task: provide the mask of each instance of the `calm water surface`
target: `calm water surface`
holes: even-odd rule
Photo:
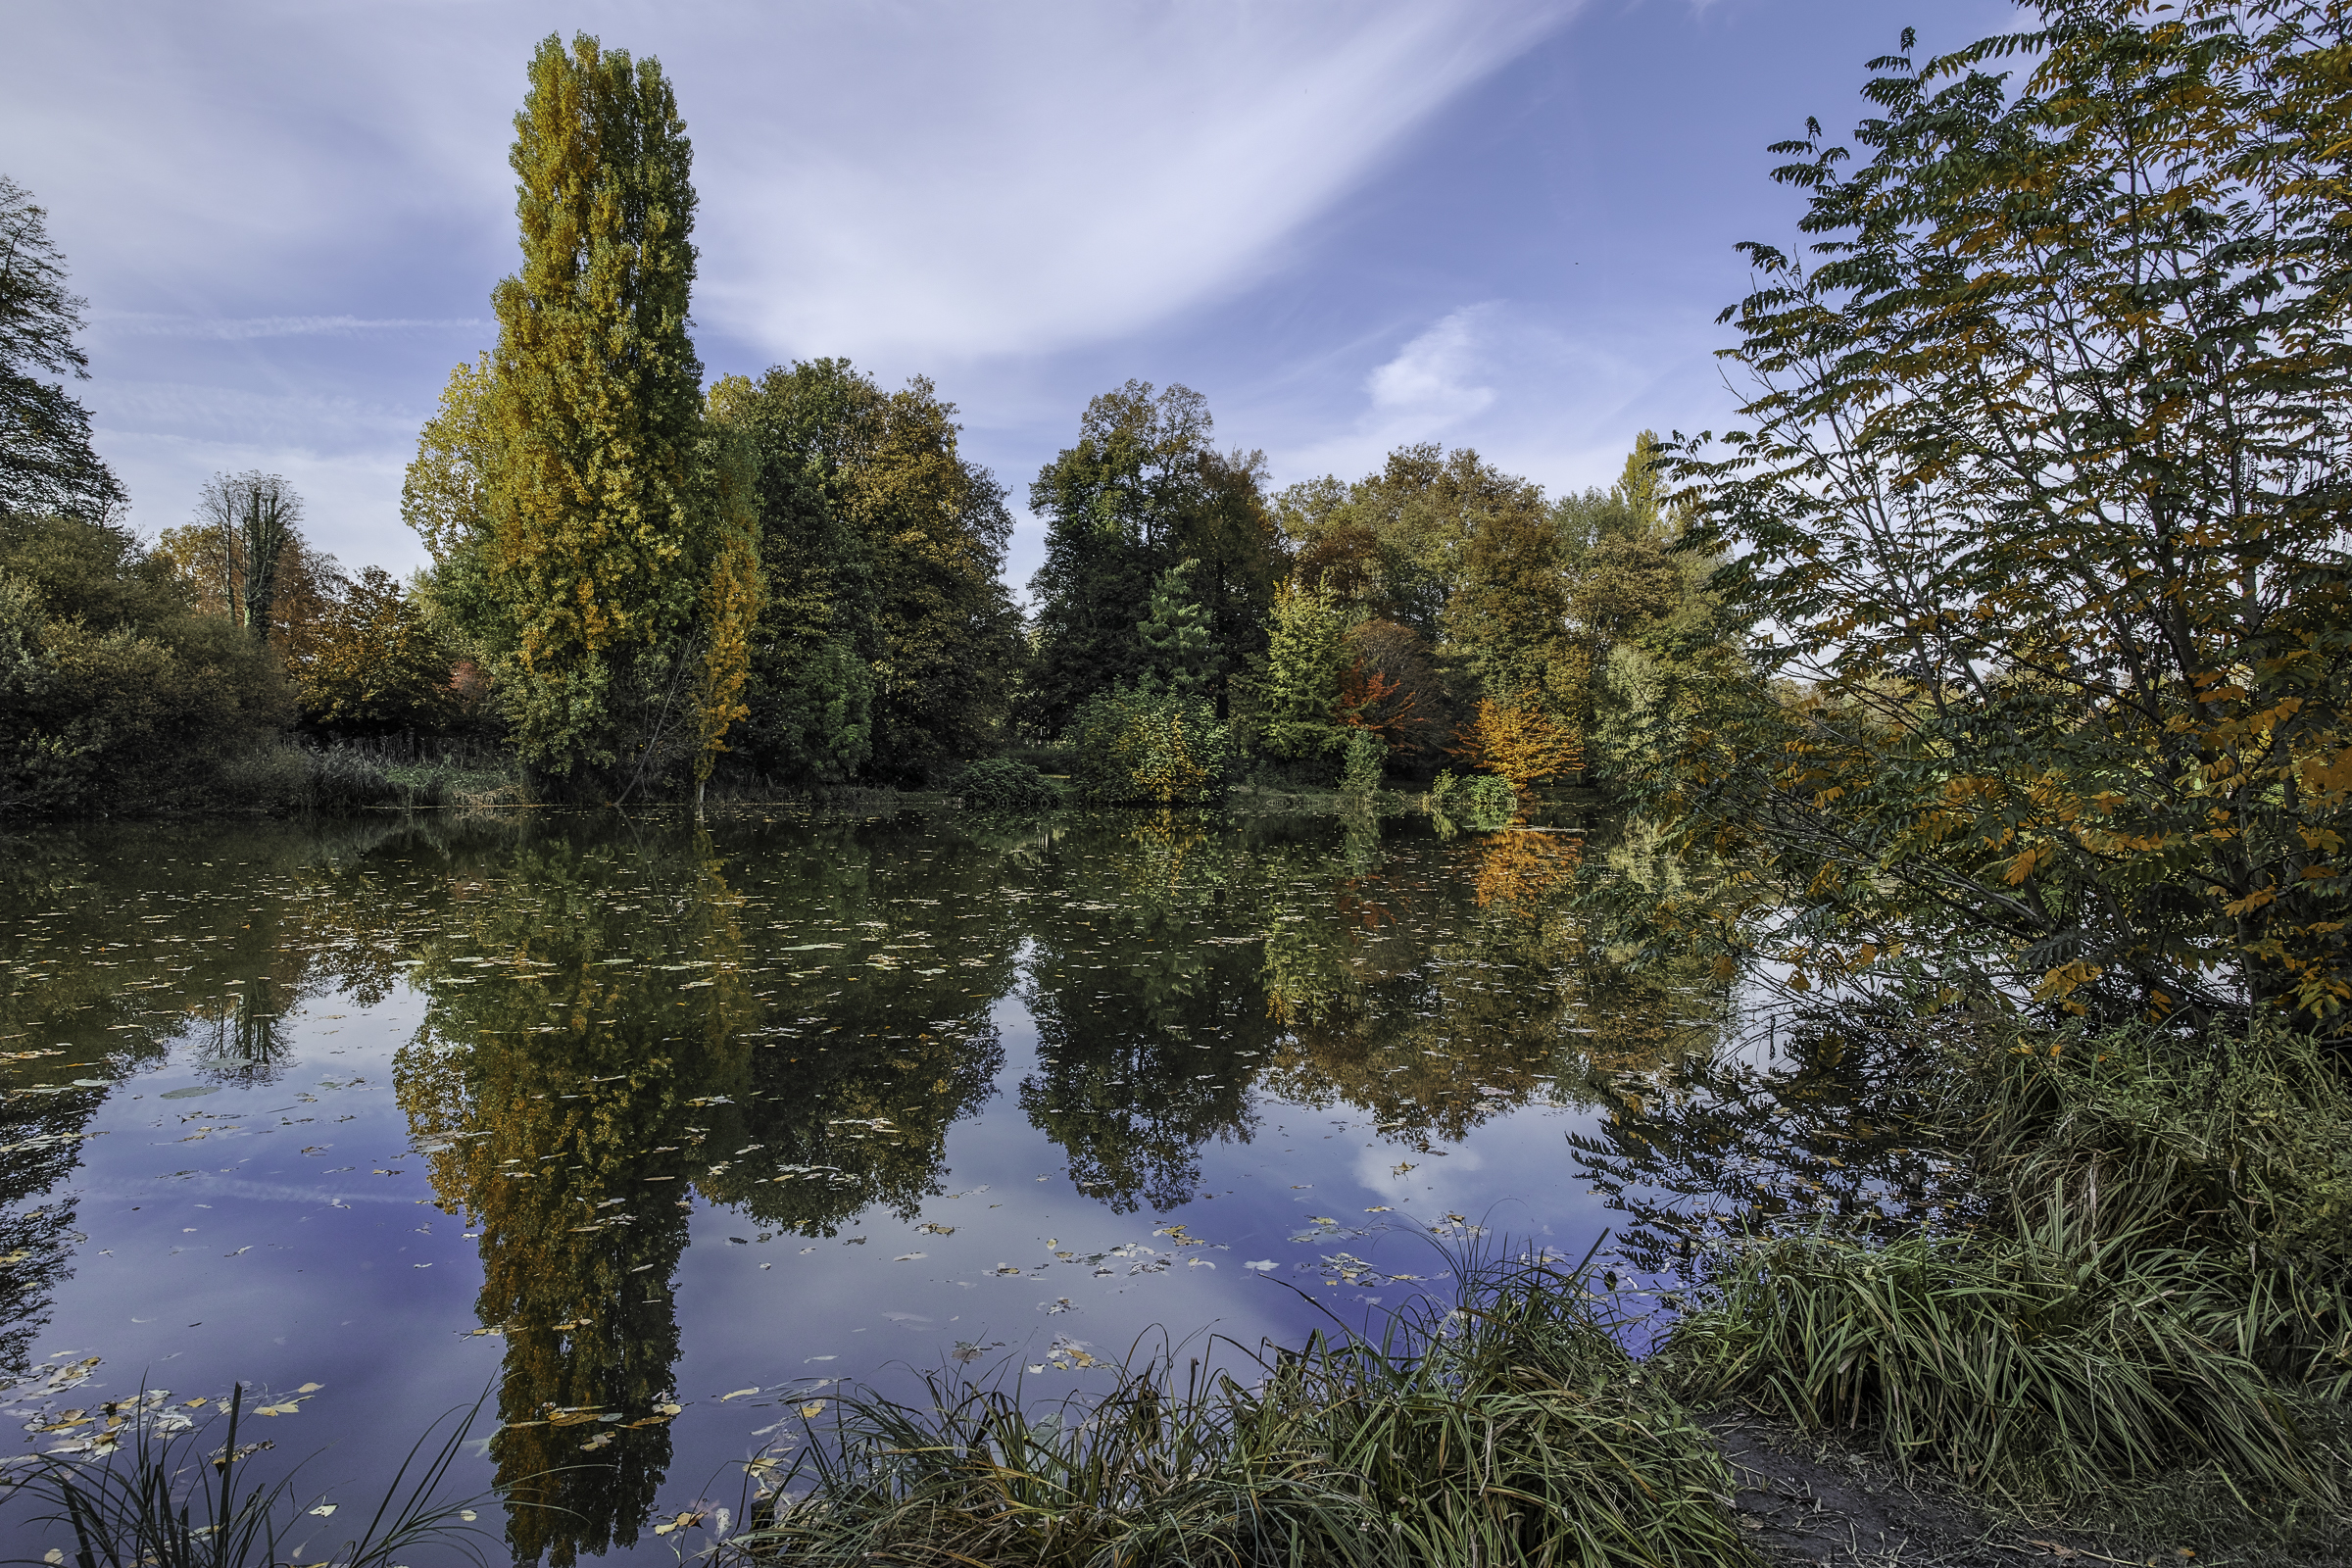
[[[666,1562],[709,1538],[652,1531],[692,1504],[739,1505],[745,1458],[798,1438],[805,1408],[845,1379],[903,1393],[918,1368],[1016,1372],[1047,1395],[1107,1383],[1095,1361],[1147,1342],[1295,1340],[1331,1314],[1363,1323],[1443,1281],[1472,1229],[1578,1257],[1678,1158],[1718,1186],[1802,1191],[1747,1174],[1733,1120],[1679,1152],[1645,1115],[1690,1097],[1679,1066],[1713,1044],[1719,1001],[1700,989],[1599,989],[1558,896],[1580,847],[1564,832],[1435,837],[1424,820],[1103,818],[1019,828],[916,812],[866,820],[754,813],[714,821],[535,812],[422,822],[80,830],[0,840],[0,1064],[11,1074],[0,1166],[0,1350],[25,1453],[105,1443],[102,1403],[162,1388],[176,1405],[244,1384],[276,1414],[251,1424],[320,1492],[361,1503],[436,1415],[489,1396],[462,1482],[552,1507],[484,1505],[518,1561]],[[1837,1114],[1810,1143],[1843,1173],[1873,1130]],[[1778,1154],[1801,1092],[1753,1113]],[[1818,1162],[1814,1193],[1864,1203]]]

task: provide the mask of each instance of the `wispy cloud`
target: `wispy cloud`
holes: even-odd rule
[[[466,334],[476,337],[496,331],[496,321],[484,318],[369,318],[347,315],[217,318],[174,314],[102,311],[93,315],[91,325],[97,335],[181,338],[228,341],[290,337],[356,337],[385,334],[413,335]]]
[[[1660,423],[1655,403],[1662,383],[1687,381],[1690,365],[1707,368],[1704,351],[1648,322],[1629,334],[1566,331],[1545,313],[1510,302],[1493,301],[1456,308],[1427,324],[1361,374],[1362,399],[1351,418],[1276,443],[1271,455],[1277,475],[1285,480],[1333,473],[1348,479],[1373,471],[1396,446],[1430,440],[1475,448],[1490,462],[1538,481],[1555,493],[1611,479],[1642,423]]]
[[[704,314],[774,353],[928,354],[936,359],[1048,353],[1139,330],[1242,287],[1284,264],[1291,235],[1370,174],[1411,130],[1571,17],[1576,2],[1438,6],[1410,3],[1243,5],[1211,2],[1152,10],[1095,4],[879,11],[846,54],[920,38],[920,54],[899,56],[887,72],[851,72],[748,105],[729,138],[700,143],[708,236]]]

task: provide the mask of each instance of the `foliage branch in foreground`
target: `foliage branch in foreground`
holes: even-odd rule
[[[1809,126],[1775,178],[1808,193],[1809,259],[1751,244],[1758,287],[1734,311],[1755,392],[1722,447],[1680,443],[1672,472],[1705,504],[1691,546],[1738,555],[1719,579],[1768,630],[1763,668],[1786,678],[1690,730],[1647,784],[1687,836],[1752,869],[1747,915],[1778,905],[1775,941],[1797,979],[1901,968],[1935,994],[1998,993],[2095,1017],[2152,1013],[2201,1025],[2251,1009],[2281,1009],[2309,1030],[2338,1032],[2352,979],[2345,944],[2346,658],[2352,627],[2344,553],[2352,228],[2344,223],[2351,77],[2342,0],[2151,7],[2136,0],[2047,0],[2036,31],[1991,38],[1935,60],[1876,60],[1858,160]]]

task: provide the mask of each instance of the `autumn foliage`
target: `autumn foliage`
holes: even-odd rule
[[[1552,717],[1532,688],[1507,699],[1482,698],[1472,722],[1463,732],[1453,752],[1504,780],[1524,799],[1538,784],[1580,771],[1583,764],[1583,747],[1575,732]]]

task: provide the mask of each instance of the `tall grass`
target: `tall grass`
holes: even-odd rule
[[[291,1560],[331,1561],[339,1568],[389,1568],[422,1546],[447,1546],[481,1560],[468,1542],[471,1508],[437,1496],[471,1428],[472,1413],[461,1417],[431,1452],[432,1429],[415,1445],[372,1509],[358,1504],[337,1524],[346,1507],[297,1494],[292,1474],[271,1483],[247,1479],[247,1467],[268,1443],[239,1445],[244,1389],[233,1391],[226,1413],[224,1442],[207,1455],[204,1446],[217,1424],[186,1422],[178,1411],[144,1393],[110,1411],[133,1436],[127,1447],[113,1447],[99,1460],[42,1454],[7,1480],[9,1495],[26,1494],[40,1511],[31,1520],[70,1540],[72,1554],[10,1557],[0,1563],[71,1562],[74,1568],[274,1568]]]
[[[781,1493],[730,1547],[741,1558],[801,1564],[984,1564],[1025,1568],[1112,1568],[1125,1565],[1571,1565],[1652,1568],[1749,1561],[1726,1508],[1732,1480],[1706,1436],[1628,1359],[1583,1277],[1529,1263],[1488,1263],[1473,1271],[1456,1303],[1397,1317],[1384,1342],[1317,1334],[1299,1350],[1259,1352],[1251,1383],[1165,1355],[1125,1370],[1109,1395],[1032,1407],[1018,1384],[986,1386],[935,1375],[923,1404],[856,1397],[835,1404],[832,1423],[777,1481]]]
[[[2045,1042],[1984,1064],[1974,1178],[1988,1200],[1986,1220],[1967,1235],[1917,1234],[1881,1247],[1826,1233],[1735,1243],[1705,1303],[1672,1332],[1662,1364],[1686,1398],[1742,1400],[1811,1429],[1841,1429],[1906,1463],[1931,1462],[2013,1501],[2092,1497],[2113,1487],[2205,1466],[2244,1503],[2344,1509],[2344,1462],[2314,1438],[2303,1414],[2332,1415],[2352,1373],[2352,1239],[2342,1215],[2352,1192],[2352,1100],[2306,1042],[2266,1034],[2222,1054],[2151,1032]]]

